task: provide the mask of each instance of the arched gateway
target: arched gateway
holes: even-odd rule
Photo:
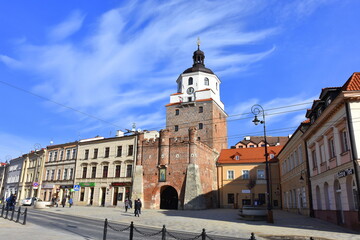
[[[170,186],[163,186],[161,189],[160,209],[178,209],[178,195],[176,189]]]

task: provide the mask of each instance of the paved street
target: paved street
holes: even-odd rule
[[[36,210],[29,207],[28,224],[25,226],[0,218],[0,231],[7,236],[11,236],[12,240],[23,239],[102,239],[102,234],[104,219],[108,218],[110,224],[117,229],[122,229],[127,226],[133,221],[135,226],[143,232],[156,232],[165,224],[168,231],[175,233],[179,231],[195,233],[193,235],[177,234],[182,238],[189,238],[201,233],[202,229],[205,228],[207,233],[214,239],[222,239],[218,236],[229,237],[223,239],[249,239],[251,232],[255,233],[257,239],[280,239],[281,236],[288,236],[284,239],[302,239],[295,236],[311,236],[321,240],[330,239],[346,239],[351,240],[360,239],[359,234],[317,219],[310,218],[295,214],[279,211],[274,211],[275,224],[271,225],[263,221],[252,222],[239,220],[237,215],[237,211],[232,209],[214,209],[198,211],[168,210],[143,210],[139,218],[133,216],[132,212],[125,213],[123,209],[117,208],[85,207],[80,207],[76,206],[71,208],[53,208],[42,210]],[[121,233],[108,229],[108,239],[128,239],[128,232]],[[135,233],[136,239],[150,239],[138,237],[141,235]],[[145,229],[140,227],[147,227],[151,229]],[[159,234],[158,237],[153,239],[160,239]]]

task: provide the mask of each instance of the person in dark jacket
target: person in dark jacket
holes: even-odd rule
[[[63,198],[61,203],[64,209],[66,202],[66,197],[63,197]]]
[[[134,211],[135,217],[138,216],[139,218],[139,214],[140,206],[141,202],[137,200],[135,200],[134,205]]]
[[[139,214],[141,214],[141,211],[142,203],[140,199],[141,198],[138,198],[139,208]]]

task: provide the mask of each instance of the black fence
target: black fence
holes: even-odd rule
[[[24,212],[21,212],[21,206],[20,208],[19,206],[17,211],[15,206],[11,207],[6,207],[4,204],[3,206],[2,204],[0,217],[2,217],[11,221],[25,225],[26,224],[27,214],[27,208],[25,208]],[[16,219],[14,219],[15,215],[16,213]],[[22,224],[21,222],[22,220]]]
[[[124,232],[129,231],[129,240],[133,240],[134,234],[135,233],[137,233],[144,237],[150,238],[151,237],[161,236],[161,240],[171,239],[182,240],[194,240],[198,239],[205,240],[215,240],[214,238],[209,236],[203,228],[202,232],[200,234],[190,238],[180,238],[166,229],[165,225],[163,225],[163,227],[160,231],[152,232],[151,233],[143,231],[139,229],[134,226],[133,222],[131,222],[130,226],[128,226],[122,229],[118,229],[109,224],[108,220],[106,218],[104,224],[103,236],[103,240],[107,240],[107,235],[108,229],[118,232]],[[254,233],[251,233],[249,240],[256,240]]]

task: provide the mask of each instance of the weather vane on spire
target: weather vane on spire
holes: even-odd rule
[[[201,42],[199,36],[197,39],[198,50],[199,49]]]

